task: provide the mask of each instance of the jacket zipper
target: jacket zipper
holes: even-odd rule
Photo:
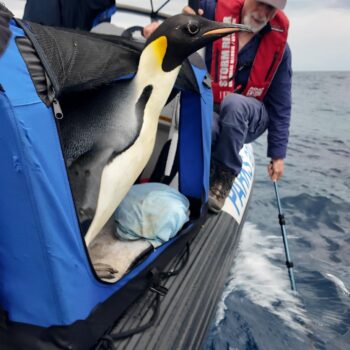
[[[217,83],[219,79],[218,80],[219,70],[218,64],[219,54],[219,50],[216,50],[215,55],[215,63],[214,68],[215,66],[215,71],[214,82]]]

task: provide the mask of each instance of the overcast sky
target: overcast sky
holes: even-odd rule
[[[350,0],[288,0],[285,11],[290,20],[289,44],[292,50],[293,58],[293,70],[350,70]],[[25,0],[1,0],[7,6],[18,16],[22,16]],[[182,0],[173,0],[164,8],[164,12],[178,12],[186,1]],[[149,6],[149,0],[128,0],[123,3]],[[153,0],[155,6],[163,2],[162,0]]]

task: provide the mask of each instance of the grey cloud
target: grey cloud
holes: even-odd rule
[[[306,11],[322,9],[329,8],[334,8],[348,10],[350,9],[350,0],[288,0],[287,3],[287,11],[290,10],[302,10]]]
[[[331,0],[333,1],[329,1],[331,2],[330,7],[337,8],[339,8],[350,9],[350,1],[348,0]]]

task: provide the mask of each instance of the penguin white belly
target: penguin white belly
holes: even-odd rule
[[[96,211],[92,222],[85,237],[86,245],[89,245],[110,218],[120,203],[145,167],[151,156],[154,147],[157,130],[159,116],[161,111],[165,104],[177,77],[180,67],[178,67],[167,73],[161,70],[161,66],[156,64],[153,56],[149,51],[144,50],[141,56],[139,65],[149,68],[139,70],[134,80],[136,95],[138,97],[135,101],[139,100],[147,87],[151,87],[150,94],[144,109],[143,122],[139,135],[133,144],[126,150],[122,153],[116,156],[109,164],[105,166],[102,172]]]
[[[132,146],[112,160],[103,170],[102,174],[96,211],[92,222],[85,237],[86,244],[89,245],[98,233],[113,214],[115,210],[126,195],[146,165],[151,156],[154,147],[156,135],[158,118],[145,116],[145,121],[142,126],[140,134]]]

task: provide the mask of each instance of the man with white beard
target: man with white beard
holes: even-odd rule
[[[268,144],[267,155],[271,160],[268,166],[268,174],[274,182],[283,175],[288,140],[291,111],[291,54],[287,41],[289,22],[282,10],[286,4],[286,0],[201,0],[199,13],[210,19],[226,22],[237,23],[243,23],[251,28],[252,32],[241,32],[214,43],[213,47],[206,50],[206,63],[212,77],[212,84],[215,106],[213,129],[212,158],[210,180],[209,209],[216,214],[221,210],[233,184],[234,179],[241,170],[242,162],[239,152],[245,143],[251,143],[268,129]],[[183,12],[193,13],[192,8],[186,7]]]
[[[291,83],[292,79],[291,54],[287,41],[289,22],[282,10],[285,6],[287,0],[200,0],[199,14],[213,20],[231,23],[242,23],[250,27],[252,32],[240,32],[217,41],[206,49],[206,62],[208,70],[211,74],[215,106],[213,124],[212,156],[210,177],[209,210],[217,214],[222,208],[229,193],[235,178],[241,170],[242,160],[239,153],[245,143],[251,143],[268,129],[268,143],[267,156],[271,158],[268,167],[268,174],[273,181],[278,180],[283,174],[288,141],[291,110]],[[144,34],[147,38],[159,24],[153,23],[144,28]],[[192,8],[185,7],[182,12],[195,14]]]

